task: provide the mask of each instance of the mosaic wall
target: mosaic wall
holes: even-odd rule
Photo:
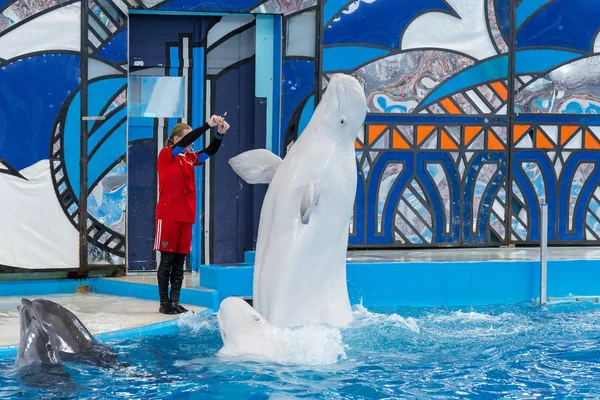
[[[303,130],[332,73],[351,73],[364,84],[370,113],[356,148],[360,181],[350,240],[356,246],[495,245],[508,242],[527,243],[539,240],[539,206],[547,202],[550,210],[550,241],[565,243],[597,243],[600,239],[600,197],[598,157],[600,144],[600,3],[596,0],[513,1],[505,0],[422,0],[415,2],[391,0],[267,0],[98,0],[78,1],[46,0],[0,0],[0,173],[1,237],[14,251],[0,253],[0,268],[73,268],[79,264],[79,231],[84,230],[90,264],[124,264],[125,251],[125,207],[128,189],[125,139],[128,9],[193,10],[284,14],[284,35],[280,150],[284,153]],[[86,115],[104,116],[100,121],[80,121]],[[85,222],[79,220],[81,207],[88,211]]]
[[[297,17],[306,9],[314,11],[317,0],[271,0],[259,2],[255,0],[225,0],[215,1],[193,0],[90,0],[86,1],[38,0],[28,1],[0,0],[0,159],[1,221],[0,234],[5,245],[13,247],[13,252],[0,252],[0,271],[11,271],[18,269],[77,268],[80,264],[80,230],[87,241],[87,262],[91,265],[102,264],[125,265],[125,233],[128,180],[126,129],[127,69],[127,27],[128,9],[193,10],[250,13],[278,13]],[[295,107],[296,88],[286,86],[281,99],[288,109]],[[80,121],[82,116],[102,116],[101,120]],[[81,208],[87,210],[86,222],[80,221]],[[23,203],[28,205],[26,212],[21,212]],[[314,87],[314,73],[310,80]],[[287,79],[297,79],[288,74]]]
[[[369,112],[365,129],[357,143],[357,162],[360,178],[350,240],[354,246],[378,246],[497,245],[501,243],[532,243],[539,240],[540,204],[549,204],[549,241],[567,243],[597,243],[600,239],[598,148],[600,133],[598,126],[600,67],[600,2],[581,0],[532,1],[486,0],[423,0],[415,3],[381,0],[327,1],[322,5],[322,37],[321,84],[324,89],[331,75],[337,72],[353,74],[366,88]]]

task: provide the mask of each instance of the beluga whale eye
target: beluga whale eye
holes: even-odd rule
[[[345,120],[343,117],[340,122],[342,124],[346,123],[345,122]]]

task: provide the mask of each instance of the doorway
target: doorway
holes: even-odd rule
[[[158,193],[156,159],[174,124],[183,122],[197,128],[212,114],[225,115],[231,127],[218,153],[202,166],[196,168],[197,218],[193,228],[192,252],[188,260],[188,268],[195,270],[202,264],[212,263],[237,262],[243,257],[243,250],[253,248],[255,215],[255,188],[243,184],[227,163],[230,158],[244,151],[265,145],[267,101],[256,97],[256,71],[261,62],[257,55],[257,21],[254,15],[233,14],[223,15],[196,13],[174,14],[165,13],[153,14],[144,11],[130,14],[129,25],[128,160],[129,168],[128,217],[128,270],[155,270],[160,260],[160,253],[153,251],[155,232],[155,207]],[[193,145],[196,150],[206,147],[214,135],[206,134]],[[276,71],[275,63],[271,62],[271,70]]]

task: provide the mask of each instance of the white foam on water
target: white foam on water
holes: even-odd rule
[[[360,304],[353,307],[353,322],[345,328],[340,329],[326,325],[309,325],[293,328],[282,328],[266,323],[257,331],[243,333],[243,339],[233,340],[228,340],[216,354],[218,358],[230,361],[240,361],[269,362],[280,364],[305,365],[330,365],[346,359],[349,346],[344,343],[343,333],[353,336],[360,331],[374,327],[380,328],[385,327],[393,332],[418,334],[422,331],[413,317],[405,318],[397,314],[380,314],[369,311]],[[216,314],[183,314],[179,320],[179,327],[197,333],[204,331],[213,332],[220,330]]]
[[[469,338],[499,337],[518,334],[532,330],[532,322],[523,316],[505,312],[495,315],[483,312],[465,311],[459,310],[449,313],[430,313],[420,319],[423,330],[432,335],[440,337]]]
[[[241,361],[270,362],[280,364],[307,365],[330,365],[346,358],[346,350],[340,330],[329,326],[319,325],[310,325],[294,328],[282,328],[267,324],[262,331],[244,335],[244,340],[225,344],[216,354],[219,359],[230,361]],[[179,320],[179,327],[197,333],[204,331],[219,331],[216,314],[182,314]]]
[[[219,329],[217,321],[214,318],[210,319],[208,315],[204,313],[200,314],[189,313],[181,314],[178,320],[178,324],[179,328],[188,329],[192,331],[193,333],[197,333],[203,330],[217,330]]]
[[[428,315],[428,318],[434,322],[444,323],[447,322],[459,322],[464,323],[485,321],[494,322],[500,322],[505,321],[510,318],[515,317],[514,314],[507,313],[503,313],[495,316],[484,313],[472,312],[464,312],[460,310],[447,315],[433,314]]]
[[[226,344],[217,354],[218,358],[233,358],[237,360],[268,361],[281,364],[324,365],[334,364],[341,360],[346,358],[346,347],[343,342],[342,335],[339,329],[320,325],[309,325],[291,329],[269,326],[265,331],[265,336],[255,341],[249,341],[240,346]]]
[[[350,324],[349,329],[356,328],[362,328],[371,325],[380,325],[382,324],[391,325],[395,327],[407,329],[415,333],[420,333],[420,329],[415,319],[411,317],[405,318],[395,313],[393,314],[381,314],[368,311],[361,303],[353,307],[354,321]]]

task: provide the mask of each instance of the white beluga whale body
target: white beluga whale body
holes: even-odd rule
[[[357,177],[354,143],[366,117],[367,106],[363,89],[357,80],[347,75],[336,74],[332,77],[327,89],[306,128],[283,160],[266,150],[251,150],[231,159],[229,164],[248,184],[268,183],[269,187],[263,203],[260,219],[256,251],[253,288],[253,304],[257,311],[271,323],[284,328],[310,324],[329,324],[335,326],[345,326],[353,320],[347,288],[346,263],[349,225],[356,193]]]
[[[222,301],[217,315],[221,336],[224,344],[217,355],[221,357],[232,357],[281,363],[312,365],[322,365],[335,363],[346,356],[341,334],[337,328],[313,325],[301,327],[297,329],[282,328],[274,326],[264,319],[258,312],[242,299],[237,297],[228,297]]]

